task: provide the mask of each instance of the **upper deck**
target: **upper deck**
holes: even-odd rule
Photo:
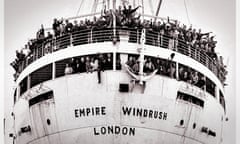
[[[133,49],[140,47],[141,41],[142,30],[145,29],[145,45],[148,52],[145,56],[162,58],[168,61],[168,56],[172,53],[176,53],[182,55],[176,61],[178,66],[174,69],[178,70],[175,77],[180,78],[181,64],[184,69],[192,69],[190,73],[199,72],[206,80],[210,85],[206,87],[207,91],[214,96],[214,90],[216,85],[222,92],[226,74],[225,66],[222,61],[222,58],[217,56],[215,52],[216,41],[211,37],[209,33],[196,32],[194,28],[190,27],[188,28],[184,25],[181,27],[178,21],[154,17],[143,16],[145,19],[141,20],[142,17],[132,13],[126,17],[120,18],[124,15],[123,10],[111,10],[103,12],[98,18],[99,13],[85,16],[65,19],[65,23],[61,20],[55,19],[52,28],[47,30],[42,27],[37,33],[37,38],[30,41],[25,48],[26,54],[22,51],[17,53],[17,59],[12,64],[12,65],[16,71],[15,77],[19,86],[27,81],[26,77],[38,69],[49,64],[53,63],[50,67],[52,75],[49,79],[54,78],[57,68],[55,68],[57,61],[78,56],[85,56],[100,53],[108,53],[113,54],[113,70],[116,69],[117,62],[116,53],[137,54],[131,47],[136,47]],[[116,45],[123,43],[126,48],[116,51]],[[91,47],[95,47],[94,53],[85,51],[88,49],[82,47],[86,47],[93,50]],[[155,55],[155,53],[152,48],[164,54]],[[73,50],[79,46],[82,50]],[[101,50],[96,48],[97,45],[101,46]],[[31,70],[24,71],[29,66]],[[29,89],[33,83],[29,86],[25,84]],[[50,55],[52,60],[45,60],[50,58]],[[89,17],[93,18],[92,22]],[[44,33],[48,33],[47,37]],[[156,19],[153,22],[152,19]],[[109,43],[113,43],[110,46]],[[56,56],[61,56],[57,58]]]
[[[17,79],[20,73],[31,63],[48,54],[73,46],[95,43],[100,43],[108,41],[111,41],[115,44],[120,41],[119,36],[123,33],[129,36],[127,42],[141,44],[141,33],[143,28],[146,29],[146,38],[145,45],[150,45],[171,50],[187,56],[202,64],[215,74],[223,85],[226,78],[226,72],[221,55],[220,57],[215,53],[216,41],[207,33],[195,32],[197,31],[190,26],[188,30],[184,24],[182,28],[177,21],[166,19],[162,19],[155,21],[145,19],[142,21],[137,19],[135,22],[127,23],[123,24],[118,21],[117,14],[105,12],[107,13],[97,19],[95,15],[92,22],[89,19],[81,20],[79,25],[76,18],[84,18],[86,17],[68,18],[74,21],[73,25],[67,18],[65,24],[61,21],[56,20],[53,24],[53,30],[48,29],[44,31],[43,26],[37,33],[37,38],[30,41],[26,44],[24,49],[20,52],[17,52],[17,57],[13,63],[10,64],[16,69],[15,79]],[[110,14],[113,22],[103,17]],[[47,30],[48,35],[44,36]],[[50,31],[54,31],[53,35]],[[25,50],[26,53],[22,52]],[[87,15],[88,18],[90,15]]]

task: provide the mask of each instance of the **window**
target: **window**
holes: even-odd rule
[[[27,91],[27,77],[26,77],[20,82],[19,87],[20,85],[20,95],[21,95],[25,92]]]
[[[29,100],[29,107],[40,102],[53,98],[53,91],[49,91],[49,92],[44,93],[33,98]]]
[[[143,69],[143,72],[147,74],[152,72],[156,70],[157,70],[157,72],[156,74],[167,76],[172,78],[176,78],[176,62],[174,62],[170,60],[153,57],[149,56],[145,56],[144,59],[145,61]],[[138,63],[139,55],[129,54],[128,57],[128,61],[126,63],[132,70],[133,72],[137,74],[139,71],[139,65]]]
[[[191,70],[192,72],[191,68],[190,68],[185,65],[179,64],[178,70],[178,74],[179,80],[184,81],[190,83],[191,83]]]
[[[113,68],[113,53],[98,53],[100,54],[87,55],[70,58],[62,60],[56,62],[56,71],[55,73],[56,77],[60,77],[66,75],[64,74],[80,73],[87,72],[91,72],[99,70],[99,69],[103,71],[106,70],[112,70]]]
[[[177,95],[177,99],[186,101],[190,103],[192,103],[201,107],[204,107],[204,101],[196,97],[192,96],[191,95],[180,92],[178,92]]]
[[[208,78],[206,78],[206,91],[214,97],[216,97],[215,93],[215,89],[216,85]]]
[[[172,78],[176,78],[176,63],[170,60],[158,58],[153,57],[145,56],[145,59],[147,63],[145,63],[145,65],[150,62],[152,62],[154,66],[155,67],[153,68],[158,70],[157,73],[157,74],[167,76]],[[143,70],[146,71],[146,69]]]
[[[178,74],[179,78],[179,80],[187,82],[192,84],[198,87],[203,89],[205,85],[205,78],[203,74],[194,69],[190,68],[185,65],[181,64],[179,64]]]
[[[65,74],[65,70],[66,64],[70,63],[70,59],[71,61],[70,57],[69,59],[66,59],[56,62],[56,67],[55,76],[56,78],[62,76],[66,75]]]
[[[36,85],[45,81],[52,79],[52,64],[49,64],[49,65],[42,67],[32,73],[31,72],[30,79],[30,86],[31,88]]]
[[[122,68],[121,62],[121,58],[120,53],[117,53],[116,56],[116,70],[121,70]]]

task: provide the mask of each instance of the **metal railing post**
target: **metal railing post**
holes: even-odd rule
[[[55,74],[56,70],[56,63],[54,62],[51,64],[53,65],[52,68],[52,79],[54,80],[56,76]]]
[[[139,43],[139,31],[137,27],[137,36],[136,34],[137,38],[136,36],[137,42],[138,45]]]
[[[189,44],[187,44],[188,52],[188,56],[191,57],[191,45]]]
[[[117,47],[114,48],[113,57],[113,71],[116,71],[116,49]]]
[[[53,53],[57,48],[56,37],[54,37],[53,40],[53,47],[52,45]]]
[[[114,12],[115,12],[115,8],[113,13],[112,11],[113,19],[113,43],[115,44],[117,40],[116,31],[116,16]]]
[[[179,64],[180,63],[176,62],[176,79],[179,80]]]
[[[175,51],[178,51],[178,39],[177,37],[174,41]]]
[[[91,28],[90,35],[90,43],[94,42],[93,41],[93,35],[92,30]]]
[[[209,60],[207,56],[205,54],[205,61],[206,65],[205,65],[208,69],[212,70],[209,68]]]
[[[36,54],[35,52],[36,55],[35,60],[39,59],[38,58],[38,46],[36,49]]]
[[[27,77],[27,89],[30,89],[31,83],[31,76],[29,74]]]
[[[40,58],[45,55],[44,44],[43,43],[41,44],[42,52],[40,56]]]
[[[73,45],[73,36],[71,32],[70,34],[70,47],[74,46]]]

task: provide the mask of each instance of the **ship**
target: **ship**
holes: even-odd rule
[[[11,114],[14,124],[14,129],[10,136],[14,144],[97,144],[101,143],[108,144],[222,144],[223,132],[223,125],[226,118],[225,94],[224,89],[227,71],[222,58],[215,53],[216,42],[210,33],[204,33],[168,17],[164,18],[158,16],[162,0],[157,1],[157,9],[154,15],[144,15],[144,2],[138,4],[123,0],[119,3],[115,0],[109,1],[103,0],[101,11],[69,18],[55,19],[51,28],[42,28],[37,32],[37,36],[29,41],[23,51],[17,51],[15,60],[11,64],[16,71],[14,75],[16,87],[14,91],[14,108]],[[94,0],[93,10],[99,5],[99,0]]]

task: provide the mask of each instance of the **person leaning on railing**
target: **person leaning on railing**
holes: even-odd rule
[[[76,21],[75,19],[72,27],[72,32],[75,32],[79,30],[79,27],[77,19]]]
[[[43,42],[44,48],[44,54],[50,53],[53,52],[53,44],[52,39],[53,41],[53,35],[49,32],[47,32],[47,36],[45,41]]]
[[[66,23],[65,27],[65,31],[64,29],[65,33],[69,33],[68,34],[72,32],[73,26],[73,24],[67,20],[65,20],[65,25]]]
[[[135,13],[139,7],[140,7],[142,6],[135,7],[137,8],[132,9],[131,5],[128,6],[128,10],[126,7],[126,5],[124,5],[124,9],[122,11],[122,15],[123,13],[121,23],[126,26],[131,26],[131,25],[135,18]]]
[[[64,23],[62,22],[64,21],[60,21],[55,18],[54,18],[52,26],[53,32],[54,30],[54,35],[55,37],[60,36],[60,24]]]
[[[44,24],[41,24],[41,28],[39,30],[36,35],[37,40],[39,41],[43,41],[45,37],[45,31],[43,25]]]
[[[74,33],[78,31],[83,31],[78,33],[79,37],[82,42],[77,42],[80,44],[84,44],[90,42],[101,42],[105,41],[105,38],[109,40],[109,36],[105,36],[102,31],[108,31],[107,27],[108,28],[112,28],[113,24],[113,13],[116,17],[116,25],[122,27],[126,26],[132,28],[136,28],[140,30],[139,33],[143,27],[146,29],[146,43],[152,45],[159,45],[165,48],[169,48],[177,51],[186,55],[189,55],[190,49],[189,45],[196,49],[196,44],[199,45],[199,49],[201,49],[201,53],[203,52],[213,59],[218,59],[214,49],[216,46],[217,41],[214,40],[214,37],[209,36],[211,32],[207,33],[202,33],[201,29],[198,30],[198,33],[191,25],[188,29],[186,25],[179,26],[178,21],[171,22],[168,17],[167,21],[162,20],[157,22],[152,22],[152,20],[144,20],[143,23],[140,19],[140,15],[136,17],[136,11],[140,6],[132,9],[131,5],[128,6],[128,9],[125,4],[123,10],[121,6],[115,11],[104,9],[100,17],[94,17],[92,21],[85,19],[85,21],[82,20],[81,19],[79,25],[75,19],[74,25],[68,20],[63,21],[63,19],[57,20],[56,17],[53,21],[52,28],[54,33],[54,37],[62,36],[66,34],[73,34],[73,43],[75,46],[76,34],[74,37]],[[45,32],[42,24],[40,30],[37,32],[36,41],[41,43],[48,40],[48,38],[45,38]],[[92,38],[89,42],[89,34],[92,30]],[[197,57],[193,57],[194,59],[199,60],[200,55]],[[107,35],[112,34],[112,33],[107,33]],[[33,52],[34,47],[30,52]],[[207,63],[202,61],[203,64]],[[189,50],[183,50],[187,48]],[[136,40],[133,41],[136,42]]]

